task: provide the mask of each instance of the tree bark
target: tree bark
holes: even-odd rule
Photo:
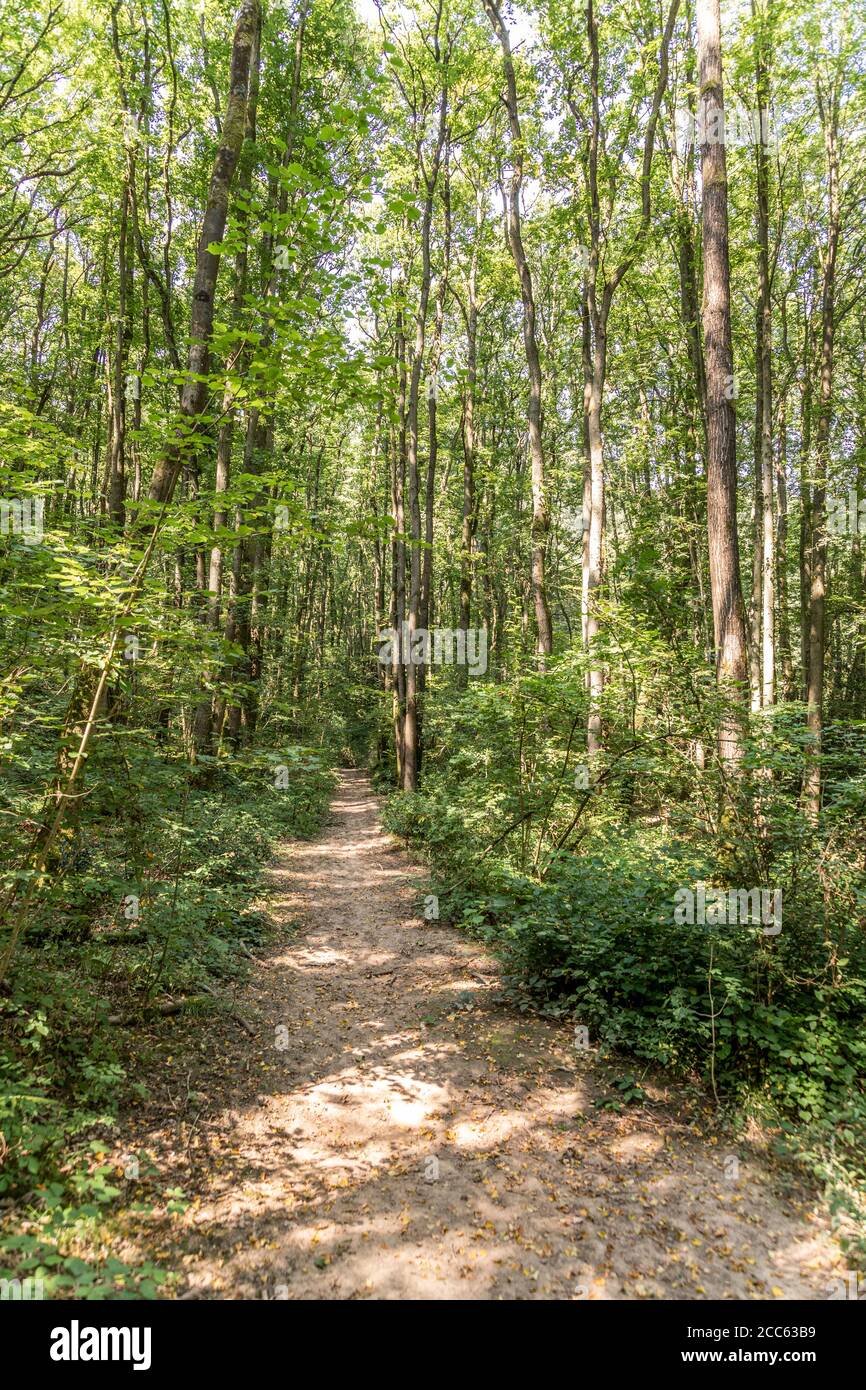
[[[769,251],[769,164],[765,139],[765,126],[769,95],[769,63],[767,45],[766,15],[762,15],[760,28],[756,32],[756,100],[757,128],[756,145],[757,209],[759,253],[759,287],[756,326],[757,394],[756,418],[762,517],[761,581],[761,677],[760,698],[763,708],[773,707],[776,700],[775,660],[776,656],[775,612],[775,535],[773,511],[774,472],[773,459],[772,318],[770,256]],[[753,0],[752,9],[753,19],[757,19],[757,7]]]
[[[523,137],[519,114],[516,80],[509,35],[495,0],[484,0],[485,9],[502,50],[506,86],[505,99],[510,125],[512,170],[506,197],[505,218],[507,239],[520,283],[523,312],[523,334],[529,381],[529,393],[527,414],[532,496],[532,538],[530,580],[536,627],[536,652],[539,670],[543,671],[552,648],[552,628],[545,576],[546,553],[550,523],[547,503],[543,443],[542,378],[536,330],[536,312],[532,278],[522,239],[520,202],[523,179]]]
[[[209,185],[208,197],[199,237],[193,286],[188,373],[181,392],[181,424],[169,446],[164,450],[154,470],[149,491],[150,501],[163,504],[170,501],[182,466],[194,461],[198,444],[198,420],[204,409],[210,360],[210,342],[214,318],[216,286],[220,263],[220,253],[209,249],[214,244],[220,245],[225,232],[230,187],[243,143],[251,64],[260,18],[260,0],[243,0],[235,29],[231,54],[229,92],[221,134]]]
[[[826,568],[827,562],[826,493],[832,414],[834,360],[836,267],[841,219],[838,124],[841,82],[837,81],[831,91],[825,94],[819,80],[818,101],[824,136],[828,181],[828,224],[823,266],[821,305],[821,344],[818,415],[816,433],[814,481],[811,500],[811,535],[807,701],[807,725],[810,741],[804,779],[804,797],[807,813],[813,820],[817,818],[821,804],[821,776],[820,759],[823,736],[824,708]]]
[[[415,333],[407,403],[407,467],[411,537],[407,632],[410,652],[403,652],[406,692],[403,725],[403,790],[416,791],[420,750],[419,683],[419,665],[413,647],[416,632],[421,625],[422,583],[420,483],[418,459],[420,386],[424,360],[427,316],[432,276],[430,249],[433,206],[441,161],[446,139],[448,98],[447,86],[443,86],[439,103],[438,129],[429,172],[425,171],[422,148],[418,148],[419,171],[424,182],[424,198],[421,233],[421,279],[418,305],[415,317]]]
[[[710,573],[718,682],[732,709],[722,717],[719,734],[720,755],[726,763],[733,764],[742,756],[744,706],[748,680],[746,627],[741,584],[737,520],[737,478],[728,240],[728,209],[725,146],[723,135],[724,110],[719,0],[698,0],[696,8],[700,102],[704,287],[702,313],[707,390],[708,455],[707,460],[707,508]]]
[[[241,326],[248,287],[249,252],[247,232],[249,215],[248,196],[252,181],[252,152],[256,136],[260,60],[261,18],[259,14],[251,57],[243,145],[239,163],[237,216],[241,240],[234,266],[235,277],[232,314],[235,327]],[[227,374],[222,403],[222,416],[217,443],[213,527],[215,532],[227,530],[229,518],[223,498],[229,487],[235,426],[234,382]],[[208,560],[207,589],[207,626],[215,639],[220,630],[224,563],[224,542],[218,535],[212,543]],[[223,711],[221,706],[216,712],[220,717],[214,721],[214,702],[205,689],[197,706],[194,723],[194,742],[199,751],[210,750],[216,721],[217,736],[220,731]],[[245,344],[240,350],[236,368],[242,376],[250,357],[250,346]]]
[[[479,310],[477,283],[481,232],[484,224],[484,206],[483,191],[476,188],[475,227],[475,238],[466,280],[466,302],[463,308],[466,331],[466,379],[462,411],[462,438],[464,455],[460,557],[459,628],[467,633],[471,624],[473,547],[477,521],[475,478],[475,462],[476,446],[475,413],[477,381],[478,320]]]

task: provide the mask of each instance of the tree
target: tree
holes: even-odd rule
[[[735,379],[733,370],[728,239],[728,203],[719,0],[696,0],[698,72],[700,88],[698,113],[701,136],[702,218],[704,277],[702,312],[707,389],[707,513],[710,574],[718,681],[724,697],[731,702],[732,710],[723,717],[719,740],[721,758],[730,765],[738,761],[742,751],[742,717],[736,708],[744,705],[744,684],[747,679],[747,644],[740,572],[737,509]]]
[[[149,491],[150,501],[159,504],[169,503],[184,461],[195,457],[199,441],[196,426],[205,404],[215,306],[215,295],[221,255],[220,248],[226,225],[231,184],[243,144],[252,60],[260,24],[260,0],[242,0],[232,45],[228,97],[209,185],[206,206],[199,234],[193,285],[188,369],[180,400],[181,425],[154,470]]]
[[[516,77],[508,31],[495,0],[484,0],[486,11],[501,48],[505,83],[504,101],[508,115],[511,143],[511,174],[504,194],[506,238],[519,279],[523,312],[523,338],[529,382],[527,421],[532,484],[532,530],[531,585],[536,627],[536,650],[539,669],[543,671],[552,649],[552,629],[545,575],[546,552],[549,528],[549,516],[546,492],[543,440],[542,377],[536,330],[536,312],[532,278],[521,231],[521,193],[524,175],[524,142],[520,119]]]

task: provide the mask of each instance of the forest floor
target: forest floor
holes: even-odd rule
[[[202,1041],[202,1020],[179,1022],[167,1041],[150,1102],[126,1122],[127,1134],[185,1194],[180,1204],[157,1203],[144,1224],[127,1228],[133,1244],[173,1272],[175,1296],[186,1298],[736,1299],[827,1298],[842,1264],[821,1201],[755,1145],[726,1138],[699,1097],[662,1079],[642,1081],[648,1099],[617,1113],[593,1105],[610,1091],[611,1067],[576,1049],[571,1029],[521,1012],[502,996],[497,963],[481,946],[444,924],[424,921],[418,905],[425,874],[382,829],[377,800],[364,773],[343,772],[328,826],[314,843],[287,843],[273,869],[269,907],[277,937],[232,1003],[238,1017],[211,1021]]]

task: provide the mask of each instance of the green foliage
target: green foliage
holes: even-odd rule
[[[0,1202],[24,1209],[28,1229],[0,1238],[9,1269],[45,1273],[57,1294],[154,1295],[158,1272],[81,1258],[118,1197],[99,1154],[121,1103],[141,1084],[124,1031],[169,999],[213,1011],[269,928],[253,898],[275,840],[314,833],[326,809],[333,763],[372,764],[376,788],[392,790],[407,683],[376,660],[377,628],[393,619],[478,626],[490,640],[487,674],[430,666],[419,681],[420,792],[392,796],[388,823],[430,856],[446,915],[499,950],[515,1004],[587,1026],[595,1044],[698,1079],[737,1111],[760,1105],[850,1215],[862,1191],[866,873],[866,582],[861,535],[831,534],[821,576],[821,496],[862,505],[866,479],[862,129],[866,104],[863,9],[821,1],[725,7],[723,42],[728,105],[753,106],[764,87],[775,140],[762,197],[756,146],[730,139],[726,154],[738,518],[739,567],[755,608],[749,653],[760,668],[764,535],[773,534],[776,707],[753,716],[739,779],[726,777],[713,752],[728,705],[717,689],[707,522],[707,373],[701,350],[701,148],[680,126],[698,98],[693,7],[680,5],[662,64],[664,8],[650,0],[595,5],[557,0],[509,15],[519,113],[502,104],[503,50],[478,0],[381,2],[371,24],[352,0],[265,6],[240,153],[206,301],[215,322],[190,359],[190,310],[203,208],[226,120],[234,5],[0,2],[0,504],[44,508],[44,534],[2,522],[0,564]],[[783,933],[678,920],[677,893],[700,885],[781,890]],[[819,590],[827,651],[820,765],[825,805],[816,823],[803,814],[802,773],[814,752],[802,703]],[[533,593],[541,549],[554,646],[543,673],[534,666]],[[603,748],[586,766],[590,617]],[[540,450],[529,450],[527,392],[532,335],[538,354]],[[771,500],[751,496],[762,421],[770,425]],[[147,500],[155,472],[177,449],[181,466],[166,506]],[[503,238],[499,205],[514,176],[521,223]],[[195,379],[202,413],[178,417],[178,388]],[[604,533],[598,559],[582,544],[587,504]],[[621,1108],[642,1098],[631,1076],[601,1103]],[[601,412],[591,447],[590,395]]]
[[[119,1110],[142,1087],[133,1035],[109,1020],[116,1017],[136,1027],[160,999],[193,996],[203,987],[216,991],[210,1007],[220,1008],[220,989],[247,974],[249,946],[268,940],[267,915],[249,905],[262,888],[261,869],[279,838],[313,835],[321,822],[334,784],[326,756],[308,747],[252,751],[212,767],[202,787],[199,768],[161,760],[139,749],[131,754],[135,773],[123,796],[115,793],[119,768],[104,764],[78,826],[79,841],[87,846],[86,861],[70,869],[49,896],[19,949],[9,987],[0,998],[0,1200],[27,1214],[24,1234],[16,1222],[0,1228],[0,1277],[41,1279],[47,1296],[154,1297],[165,1272],[100,1256],[85,1261],[77,1251],[101,1243],[100,1231],[121,1194],[114,1169],[103,1162]],[[129,894],[137,898],[137,916],[128,921],[121,909]],[[285,769],[284,786],[274,786],[274,767]]]
[[[583,1025],[602,1054],[615,1050],[701,1080],[725,1104],[761,1104],[817,1174],[832,1182],[839,1211],[849,1212],[866,1198],[866,1174],[860,1145],[866,1101],[866,941],[862,928],[864,896],[862,742],[840,745],[823,817],[817,828],[807,825],[791,793],[802,765],[802,725],[795,709],[756,723],[754,741],[746,750],[744,784],[719,816],[720,774],[711,766],[701,773],[682,756],[698,724],[662,742],[614,728],[587,794],[575,788],[569,742],[576,688],[567,663],[547,675],[456,693],[430,711],[431,736],[422,792],[392,796],[386,813],[390,828],[425,850],[432,866],[443,915],[493,945],[504,963],[508,990],[519,1005]],[[782,931],[767,935],[759,924],[736,920],[714,925],[677,919],[678,890],[702,885],[727,889],[769,885],[782,891]],[[657,678],[657,699],[670,696]]]

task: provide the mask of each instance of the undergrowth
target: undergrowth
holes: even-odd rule
[[[866,789],[859,768],[862,750],[849,746],[836,761],[820,825],[807,826],[790,794],[799,747],[791,746],[799,723],[782,712],[749,749],[740,796],[730,797],[718,817],[719,781],[714,771],[689,768],[679,748],[644,737],[623,742],[624,754],[613,748],[594,766],[588,789],[580,756],[571,751],[567,675],[560,672],[507,687],[479,687],[433,707],[428,723],[423,785],[418,794],[393,793],[386,811],[387,826],[423,852],[431,865],[440,915],[489,943],[503,961],[508,991],[516,1005],[580,1025],[602,1055],[615,1052],[702,1082],[711,1100],[729,1115],[760,1114],[778,1153],[795,1159],[822,1184],[852,1259],[866,1258],[866,936],[862,930],[866,883],[863,853]],[[767,933],[760,922],[703,923],[681,919],[681,889],[765,887],[781,890],[781,931]]]
[[[326,811],[335,780],[323,750],[291,747],[190,764],[161,759],[131,747],[121,764],[94,767],[93,790],[67,843],[65,871],[28,923],[0,997],[0,1280],[5,1296],[85,1298],[154,1297],[167,1274],[151,1263],[129,1264],[112,1254],[104,1234],[115,1205],[127,1196],[145,1158],[131,1157],[131,1173],[120,1172],[108,1159],[120,1107],[147,1096],[147,1079],[138,1054],[136,1028],[158,1019],[165,1004],[206,1014],[222,1008],[224,987],[245,977],[252,947],[268,939],[267,914],[249,905],[262,891],[262,869],[279,839],[314,835]],[[150,1176],[147,1201],[178,1210],[185,1196]],[[23,815],[12,785],[10,803]]]

